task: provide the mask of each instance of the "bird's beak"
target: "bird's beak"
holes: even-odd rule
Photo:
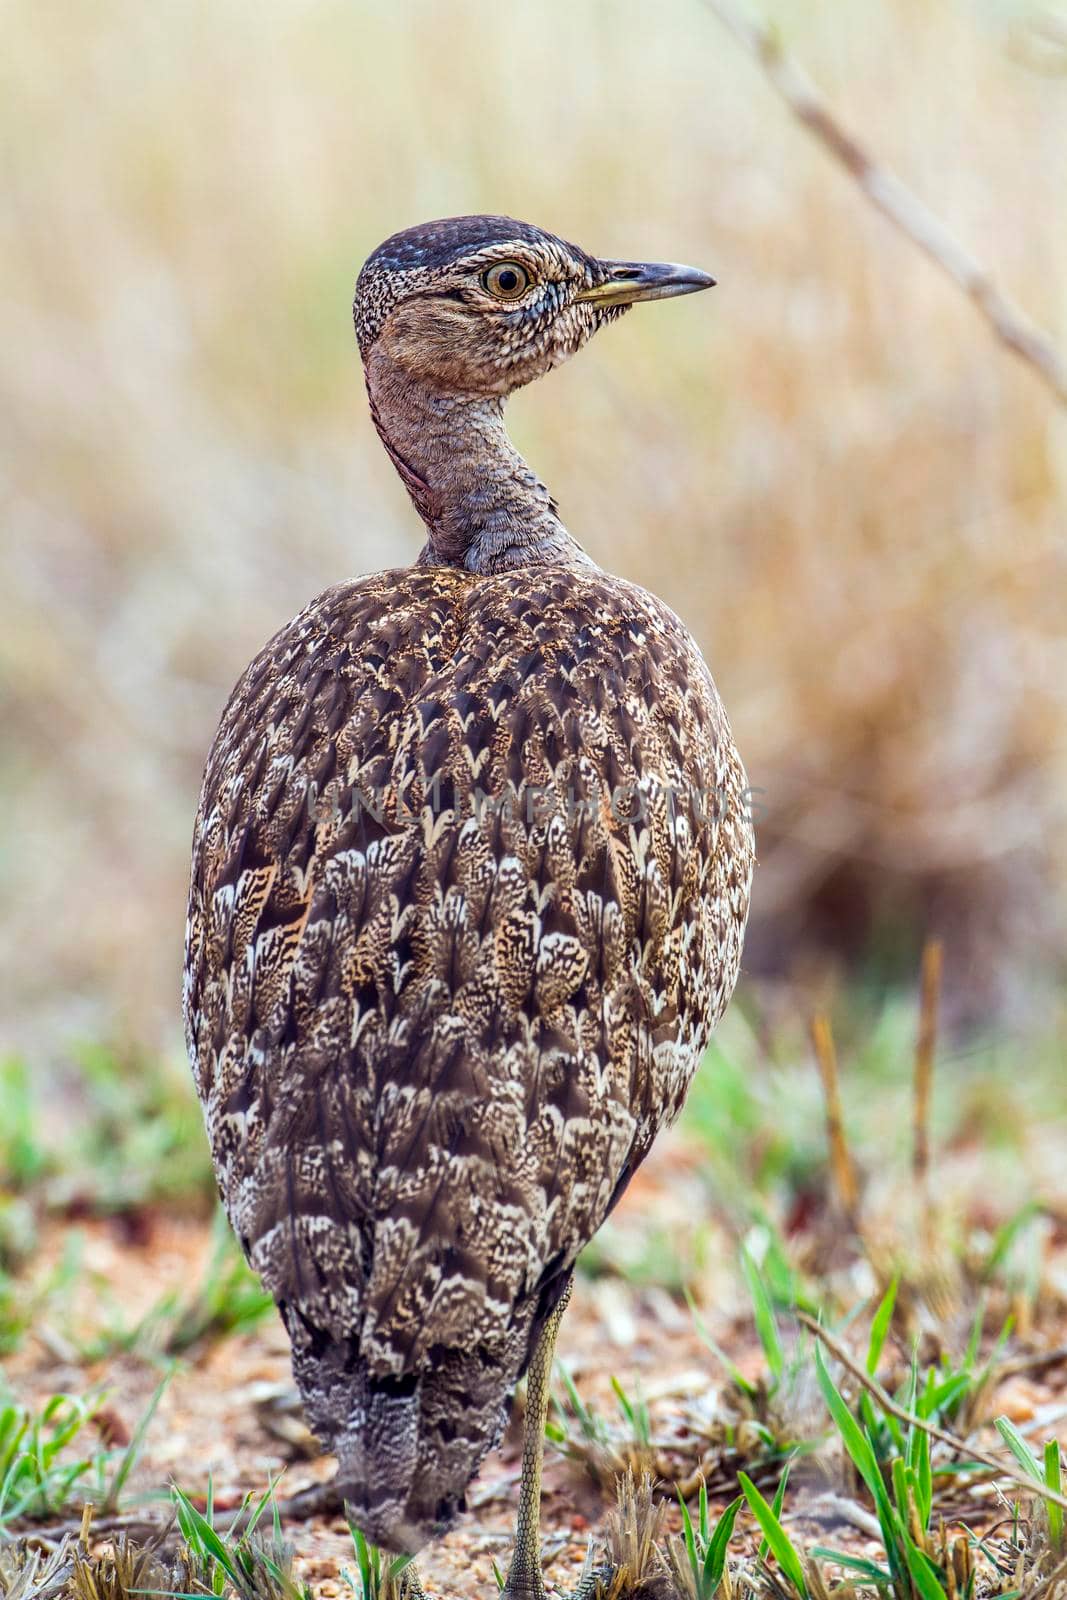
[[[671,263],[606,262],[599,263],[606,274],[604,281],[578,292],[577,300],[604,306],[621,305],[693,293],[715,286],[715,280],[705,272],[689,266]]]

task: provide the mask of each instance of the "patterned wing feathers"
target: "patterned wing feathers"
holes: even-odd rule
[[[515,579],[415,568],[327,591],[273,640],[236,686],[209,758],[196,828],[186,973],[186,1028],[226,1206],[253,1263],[281,1304],[312,1423],[333,1446],[364,1527],[395,1548],[413,1548],[449,1521],[501,1422],[503,1404],[579,1250],[595,1232],[662,1124],[676,1114],[697,1061],[737,975],[752,859],[751,831],[740,807],[744,779],[716,693],[688,634],[653,597],[594,571],[540,568]]]

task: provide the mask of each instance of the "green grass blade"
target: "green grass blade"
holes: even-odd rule
[[[638,1443],[647,1445],[650,1440],[650,1419],[648,1409],[638,1392],[637,1399],[632,1402],[617,1378],[613,1376],[610,1381],[622,1414],[634,1438]]]
[[[813,1546],[809,1553],[814,1559],[831,1561],[845,1569],[856,1572],[880,1585],[891,1585],[893,1581],[890,1571],[869,1560],[827,1547]]]
[[[713,1339],[705,1324],[690,1290],[686,1287],[685,1296],[699,1338],[725,1369],[734,1385],[743,1393],[752,1398],[758,1393],[757,1386],[749,1381],[731,1359]]]
[[[179,1523],[188,1543],[208,1557],[212,1558],[220,1570],[235,1584],[239,1583],[239,1574],[230,1551],[217,1533],[208,1517],[199,1511],[179,1487],[175,1485],[172,1490],[178,1509]]]
[[[815,1346],[815,1360],[817,1378],[832,1419],[842,1438],[849,1455],[875,1500],[885,1493],[884,1486],[873,1449],[868,1439],[863,1433],[833,1381],[826,1366],[820,1345]]]
[[[784,1371],[784,1356],[773,1308],[765,1283],[754,1260],[746,1248],[742,1247],[741,1260],[753,1305],[755,1325],[768,1367],[776,1383],[780,1382]]]
[[[915,1544],[907,1534],[904,1534],[904,1548],[909,1571],[921,1600],[947,1600],[946,1589],[939,1570],[929,1558]]]
[[[1018,1431],[1006,1416],[1000,1416],[995,1419],[995,1426],[1018,1464],[1026,1474],[1040,1483],[1044,1483],[1044,1471],[1030,1447]]]
[[[808,1593],[802,1564],[799,1555],[771,1507],[752,1481],[744,1473],[738,1472],[738,1479],[745,1497],[782,1572],[788,1577],[803,1600],[808,1600]]]
[[[560,1364],[559,1371],[569,1404],[584,1436],[589,1442],[604,1443],[604,1428],[596,1414],[585,1404],[579,1394],[569,1371],[564,1365]]]
[[[882,1434],[887,1434],[892,1448],[902,1454],[905,1449],[905,1437],[901,1424],[891,1412],[877,1412],[871,1395],[865,1389],[858,1397],[859,1416],[864,1428],[872,1440],[872,1445]],[[876,1455],[881,1455],[880,1451],[876,1448]]]
[[[993,1244],[986,1262],[983,1275],[987,1282],[996,1272],[1010,1253],[1020,1233],[1041,1214],[1041,1208],[1037,1201],[1030,1201],[1025,1204],[1005,1223],[999,1228],[994,1236]]]
[[[247,1524],[242,1534],[242,1540],[247,1539],[255,1529],[268,1505],[274,1503],[274,1482],[269,1476],[267,1487],[257,1504],[253,1506],[251,1495],[248,1499],[249,1513]]]
[[[725,1568],[728,1545],[733,1533],[737,1515],[744,1498],[739,1495],[722,1513],[706,1549],[703,1565],[704,1595],[713,1595],[721,1582]]]
[[[369,1594],[371,1579],[371,1571],[369,1549],[365,1536],[350,1520],[349,1527],[356,1555],[363,1595]]]
[[[929,1444],[929,1436],[923,1431],[916,1428],[917,1443],[912,1464],[914,1475],[915,1497],[921,1525],[924,1531],[928,1529],[932,1508],[933,1491]]]
[[[968,1344],[964,1359],[964,1370],[973,1371],[979,1354],[982,1334],[984,1328],[986,1313],[986,1299],[983,1293],[979,1298]]]
[[[820,1345],[815,1346],[815,1362],[818,1381],[832,1418],[855,1465],[874,1500],[887,1556],[895,1583],[904,1577],[899,1542],[903,1533],[903,1526],[886,1489],[869,1436],[862,1431],[833,1382],[825,1363]]]
[[[962,1372],[953,1375],[941,1383],[929,1387],[925,1399],[924,1417],[928,1419],[937,1414],[944,1416],[950,1414],[958,1400],[972,1388],[975,1379],[968,1373]]]
[[[791,1463],[790,1459],[785,1465],[777,1487],[771,1510],[775,1519],[780,1521]],[[761,1561],[766,1559],[768,1548],[768,1542],[764,1538],[759,1547],[758,1556]]]
[[[1062,1494],[1060,1446],[1057,1439],[1051,1439],[1046,1442],[1044,1453],[1044,1480],[1047,1487],[1057,1494]],[[1049,1500],[1046,1505],[1050,1539],[1054,1547],[1058,1550],[1062,1547],[1064,1522],[1063,1507]]]
[[[694,1531],[690,1514],[684,1498],[679,1494],[679,1500],[683,1521],[683,1537],[690,1566],[695,1578],[699,1570],[699,1562]]]
[[[281,1477],[281,1472],[277,1478],[268,1478],[268,1486],[271,1497],[273,1534],[276,1545],[281,1546],[283,1539],[281,1515],[276,1493],[277,1485]]]
[[[866,1368],[869,1375],[873,1376],[877,1369],[891,1322],[896,1300],[899,1278],[898,1273],[892,1279],[879,1305],[872,1323],[866,1362]]]
[[[130,1473],[139,1459],[147,1432],[165,1391],[171,1381],[175,1369],[172,1365],[158,1384],[123,1453],[106,1494],[102,1509],[106,1515],[118,1511],[120,1498]]]

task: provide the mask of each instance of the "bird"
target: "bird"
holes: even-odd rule
[[[556,499],[511,443],[502,420],[507,396],[559,365],[634,304],[706,290],[714,280],[691,266],[601,259],[543,229],[505,216],[473,215],[430,222],[395,233],[369,255],[358,276],[353,313],[373,424],[424,526],[425,542],[413,564],[339,583],[309,602],[254,658],[230,695],[208,755],[194,830],[183,996],[186,1038],[223,1204],[248,1260],[278,1303],[310,1427],[337,1458],[336,1491],[367,1538],[389,1553],[412,1555],[455,1523],[471,1480],[501,1434],[517,1382],[528,1376],[518,1529],[505,1600],[542,1600],[538,1518],[543,1440],[555,1338],[580,1253],[617,1203],[661,1128],[673,1121],[739,974],[755,847],[746,775],[721,701],[693,636],[662,600],[598,566],[564,525]]]

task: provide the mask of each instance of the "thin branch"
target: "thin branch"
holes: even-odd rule
[[[91,1514],[91,1506],[86,1505],[79,1516],[55,1521],[30,1521],[16,1519],[10,1527],[29,1543],[49,1550],[57,1548],[64,1538],[77,1537],[83,1547],[119,1534],[141,1541],[164,1541],[177,1525],[172,1513],[165,1510],[159,1519],[153,1519],[139,1513],[128,1513],[90,1519],[88,1537],[86,1531],[86,1510]]]
[[[1001,1379],[1027,1372],[1038,1371],[1067,1361],[1067,1345],[1061,1345],[1042,1352],[1030,1353],[1006,1360],[998,1365],[998,1374]]]
[[[842,126],[805,72],[784,50],[773,29],[748,17],[732,0],[704,0],[706,4],[760,66],[792,113],[853,178],[870,202],[965,291],[998,339],[1037,372],[1062,405],[1067,405],[1067,365],[1050,339],[996,284],[990,275],[928,207],[893,174],[878,166],[855,137]]]
[[[883,1387],[851,1355],[844,1345],[807,1313],[797,1310],[795,1314],[799,1322],[815,1335],[860,1384],[873,1395],[882,1409],[908,1425],[919,1429],[965,1458],[982,1464],[995,1473],[1045,1500],[1067,1508],[1067,1497],[1055,1491],[1006,1462],[970,1444],[956,1435],[917,1416],[895,1402]]]
[[[832,1179],[841,1211],[853,1232],[859,1234],[858,1207],[858,1187],[845,1133],[836,1052],[829,1018],[820,1013],[812,1019],[810,1030],[814,1053],[823,1090]]]

